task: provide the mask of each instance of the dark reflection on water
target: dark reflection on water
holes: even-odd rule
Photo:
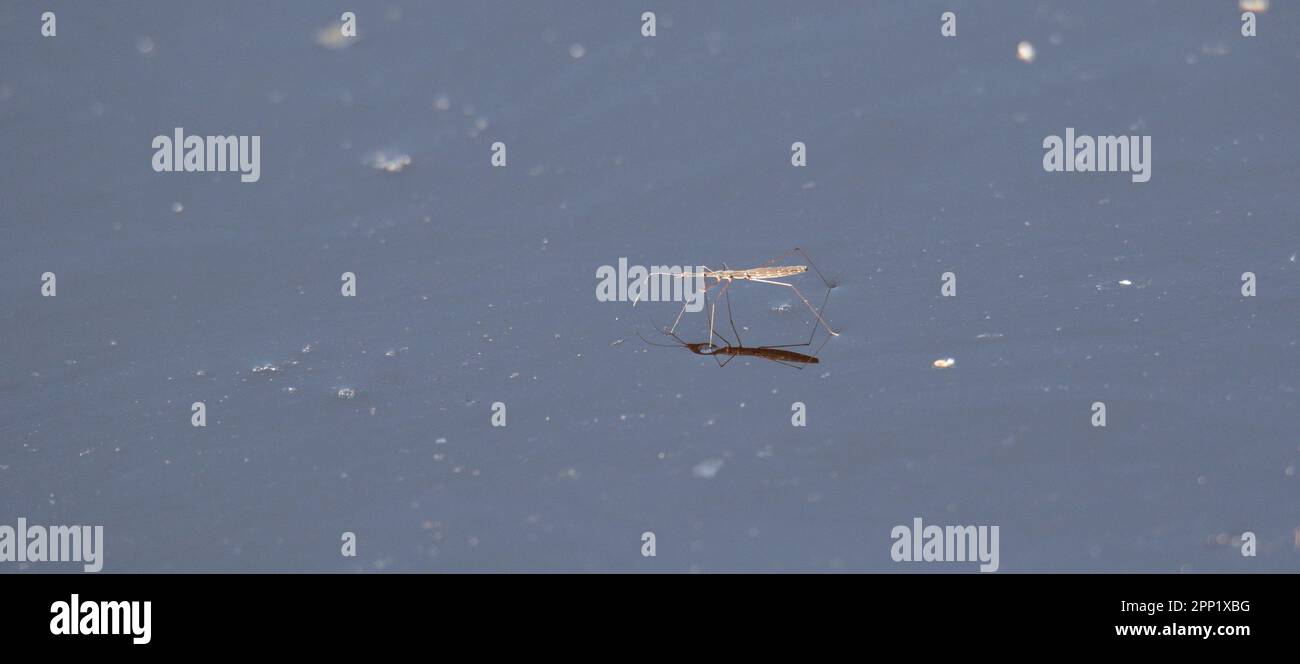
[[[733,345],[724,338],[724,345],[719,345],[708,342],[687,342],[671,332],[661,329],[662,334],[677,342],[672,344],[653,343],[641,336],[642,340],[651,345],[663,347],[677,347],[684,348],[695,354],[711,356],[717,361],[719,367],[724,367],[738,356],[754,357],[771,361],[797,369],[802,369],[805,364],[819,364],[821,360],[814,354],[806,354],[794,351],[788,348],[811,347],[812,341],[799,344],[758,346],[748,347],[737,344]],[[822,346],[827,342],[823,341]]]

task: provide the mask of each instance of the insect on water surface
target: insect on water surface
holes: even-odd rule
[[[724,296],[734,281],[745,281],[768,284],[790,288],[813,314],[820,325],[826,328],[831,336],[840,336],[826,322],[818,311],[794,284],[776,280],[794,276],[806,272],[811,266],[829,290],[832,286],[803,250],[796,247],[759,267],[744,269],[731,269],[724,264],[724,270],[714,270],[702,265],[704,272],[652,273],[648,276],[664,275],[679,278],[699,278],[705,280],[704,296],[707,297],[709,289],[725,283],[710,305],[709,326],[710,335],[708,345],[712,346],[716,334],[714,326],[717,300]],[[772,265],[792,254],[798,254],[807,261],[809,265]],[[674,333],[686,310],[685,303],[667,332]],[[710,278],[715,282],[711,285],[707,283]]]
[[[833,287],[802,249],[795,248],[759,267],[744,269],[731,269],[724,264],[724,270],[714,270],[702,265],[702,272],[650,273],[682,278],[697,278],[705,281],[703,292],[707,300],[707,290],[723,284],[710,305],[709,326],[710,335],[707,342],[689,343],[677,336],[676,330],[688,305],[683,305],[671,328],[658,330],[676,343],[670,344],[654,344],[642,338],[647,343],[658,346],[670,345],[687,348],[696,354],[713,356],[723,367],[737,356],[756,357],[773,361],[789,366],[812,364],[820,362],[815,355],[806,355],[786,349],[811,345],[820,324],[829,334],[822,346],[833,336],[839,336],[826,322],[822,315]],[[748,281],[788,287],[799,297],[813,314],[817,322],[808,341],[800,344],[746,347],[741,339],[731,311],[731,300],[728,290],[734,281]],[[827,287],[826,299],[819,310],[792,284],[777,280],[805,273],[811,266]],[[726,296],[729,323],[736,340],[734,345],[715,328],[716,308],[717,300]],[[795,252],[807,260],[808,265],[772,265]],[[714,344],[714,337],[724,341],[722,346]]]

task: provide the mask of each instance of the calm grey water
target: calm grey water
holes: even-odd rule
[[[1300,452],[1297,363],[1300,13],[1280,1],[1259,17],[1259,37],[1243,38],[1235,2],[772,3],[392,3],[3,3],[0,13],[0,523],[103,524],[107,571],[686,571],[973,571],[974,565],[893,563],[889,530],[897,524],[999,525],[1002,571],[1275,571],[1300,569]],[[595,270],[609,263],[754,266],[800,245],[835,282],[826,317],[841,332],[804,371],[744,357],[719,370],[713,359],[641,342],[676,313],[672,303],[597,302]],[[244,185],[235,174],[154,173],[151,140],[178,127],[189,133],[261,135],[261,181]],[[1070,126],[1082,134],[1152,136],[1152,176],[1044,172],[1042,140]],[[810,315],[787,288],[736,284],[733,313],[747,344],[793,343],[812,330]],[[359,40],[342,49],[316,43],[344,10],[357,11]],[[411,156],[409,168],[388,174],[365,163],[379,149]],[[703,342],[708,319],[688,313],[682,333]],[[958,12],[958,37],[940,38],[940,12]],[[792,281],[815,300],[827,291],[811,273]],[[1243,558],[1233,538],[1255,532],[1259,556]],[[80,569],[64,565],[0,563],[0,571]],[[658,36],[640,36],[640,13],[658,12]],[[39,36],[43,10],[57,12],[57,37]],[[40,297],[41,273],[57,273],[57,298]],[[508,167],[491,168],[490,144],[508,145]],[[206,402],[208,427],[189,425],[193,401]],[[790,166],[791,142],[808,145],[807,167]],[[342,272],[358,275],[358,297],[340,296]],[[940,296],[940,274],[957,274],[957,298]],[[358,557],[339,555],[344,531],[357,533]],[[1107,404],[1107,427],[1090,426],[1092,402]],[[492,403],[507,404],[507,427],[490,427]],[[794,401],[807,404],[808,426],[790,426]],[[642,532],[656,533],[657,557],[641,556]],[[1257,274],[1257,297],[1240,294],[1245,271]],[[1015,58],[1020,40],[1036,45],[1032,64]]]

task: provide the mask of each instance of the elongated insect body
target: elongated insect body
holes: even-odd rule
[[[792,276],[806,272],[809,267],[798,265],[791,266],[779,266],[763,267],[740,270],[727,270],[707,271],[700,273],[681,273],[683,278],[699,278],[714,279],[718,281],[772,279]]]

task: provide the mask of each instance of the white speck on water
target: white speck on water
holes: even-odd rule
[[[322,28],[316,32],[315,37],[316,44],[324,48],[335,50],[347,48],[360,38],[359,35],[355,37],[344,36],[339,25],[333,24]]]
[[[1032,63],[1036,56],[1035,48],[1032,43],[1025,41],[1021,41],[1017,46],[1017,57],[1022,61],[1028,63]]]
[[[355,389],[347,387],[338,389],[337,394],[338,398],[345,399],[351,399],[355,397],[356,393]]]
[[[569,48],[569,53],[572,58],[577,59],[584,57],[586,50],[582,44],[574,43]]]
[[[1118,281],[1119,285],[1124,286],[1130,286],[1134,283],[1131,280],[1127,279],[1122,279]]]
[[[436,110],[443,111],[449,110],[451,106],[451,101],[449,96],[445,94],[441,94],[434,101],[433,105]]]
[[[276,364],[266,363],[265,364],[254,366],[251,371],[256,374],[260,374],[264,373],[269,374],[276,373],[282,370]]]
[[[692,472],[694,477],[702,479],[711,479],[715,477],[724,463],[723,459],[719,458],[710,458],[699,463],[693,467]]]
[[[179,202],[174,202],[171,207],[172,211],[178,214],[184,211],[184,205]]]
[[[409,154],[397,152],[388,152],[380,150],[372,153],[366,157],[365,163],[373,169],[389,173],[399,173],[412,163],[413,159]]]

